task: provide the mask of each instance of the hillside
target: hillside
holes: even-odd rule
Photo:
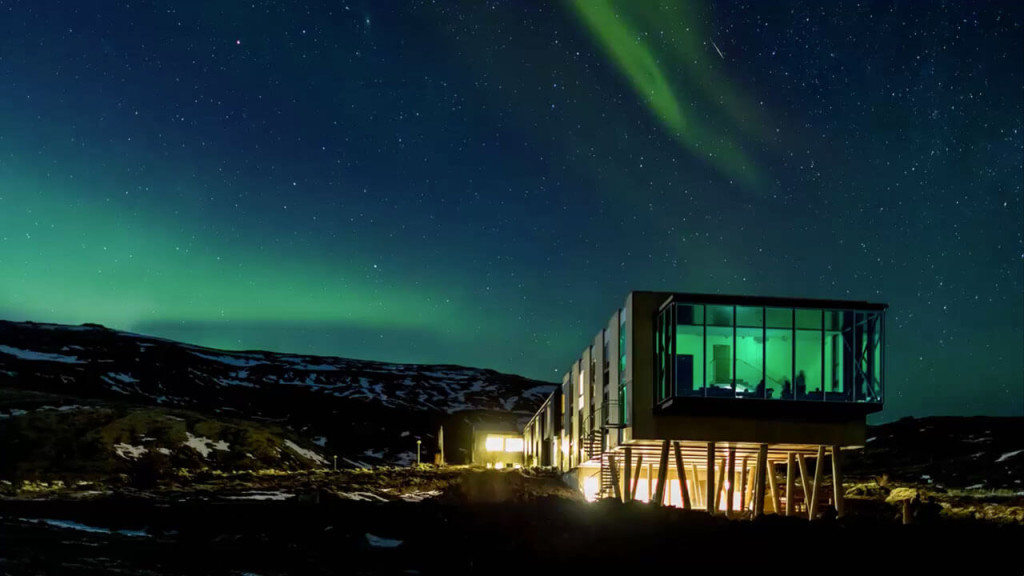
[[[415,462],[416,439],[422,439],[425,459],[432,459],[438,427],[445,424],[449,459],[459,461],[467,424],[481,417],[527,419],[555,385],[493,371],[449,365],[414,365],[255,351],[228,352],[90,325],[74,326],[0,321],[0,389],[12,392],[0,399],[0,426],[10,427],[28,413],[45,405],[76,406],[85,402],[91,408],[55,410],[70,422],[100,422],[111,415],[96,408],[117,409],[117,417],[150,421],[160,410],[185,411],[218,421],[247,422],[249,427],[265,425],[302,438],[325,458],[338,454],[342,467]],[[134,440],[123,437],[111,442],[141,446],[141,431]],[[33,416],[29,428],[45,426],[47,419]],[[143,415],[128,415],[143,408]]]

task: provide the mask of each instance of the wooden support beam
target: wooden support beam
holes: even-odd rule
[[[777,514],[777,515],[782,513],[778,489],[777,488],[777,481],[776,479],[774,462],[768,461],[767,474],[769,482],[769,486],[772,496],[771,501],[773,508],[773,513]]]
[[[817,514],[817,509],[820,487],[824,469],[825,447],[820,445],[818,448],[815,469],[811,500],[808,507],[808,516],[810,520],[814,520]]]
[[[799,467],[802,491],[803,495],[804,505],[808,507],[811,494],[810,490],[809,477],[805,455],[801,453],[797,455],[797,459]]]
[[[624,459],[623,482],[623,502],[629,503],[632,492],[630,483],[632,479],[631,471],[632,463],[631,447],[627,446],[624,449]]]
[[[735,469],[736,450],[734,446],[729,447],[728,460],[728,476],[729,480],[726,497],[726,513],[727,517],[732,517],[734,505],[733,507],[736,478]]]
[[[697,465],[695,463],[691,463],[691,470],[693,478],[693,486],[695,494],[694,494],[696,501],[695,506],[699,508],[704,508],[703,491]]]
[[[714,505],[716,500],[715,479],[715,442],[707,442],[707,448],[706,479],[707,485],[705,491],[706,499],[705,497],[706,510],[712,515],[716,514]]]
[[[721,501],[725,488],[725,482],[727,467],[727,458],[722,458],[719,464],[719,469],[718,478],[716,486],[715,503],[716,514],[721,508]]]
[[[755,518],[763,514],[764,510],[765,485],[767,462],[767,444],[760,444],[759,449],[756,467],[754,494],[754,504],[753,517]]]
[[[648,502],[652,501],[653,493],[655,488],[653,485],[654,481],[653,476],[653,463],[647,463],[647,472],[646,476],[647,490],[646,495],[647,493]]]
[[[622,492],[619,483],[619,476],[617,468],[616,459],[614,453],[608,454],[610,470],[612,479],[613,491],[615,499],[621,501],[622,497]]]
[[[668,474],[669,450],[670,440],[665,440],[662,444],[662,448],[659,462],[657,483],[654,498],[655,504],[659,506],[663,505],[666,492],[665,486],[668,480]]]
[[[687,482],[684,462],[681,454],[681,450],[679,442],[674,442],[673,445],[678,478],[679,479],[682,502],[684,510],[690,510],[692,507],[689,491],[687,486]]]
[[[791,451],[787,455],[786,482],[786,496],[785,515],[789,517],[792,513],[794,508],[793,503],[793,498],[795,490],[795,456]]]
[[[844,517],[844,499],[843,480],[841,468],[841,446],[833,445],[831,449],[832,455],[832,464],[833,486],[835,508],[838,518]]]
[[[747,510],[750,499],[749,489],[751,484],[752,484],[749,477],[749,471],[748,456],[744,456],[741,462],[742,471],[741,472],[741,501],[740,506],[741,510]]]
[[[642,451],[638,456],[630,496],[630,501],[635,501],[636,497],[636,493],[639,483],[639,481],[642,469],[643,457]],[[648,493],[648,498],[650,496]]]

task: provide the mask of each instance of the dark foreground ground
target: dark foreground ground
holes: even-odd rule
[[[259,574],[419,574],[682,573],[700,568],[722,573],[862,573],[946,573],[961,565],[970,572],[1021,574],[1024,525],[942,517],[918,518],[914,525],[904,526],[898,521],[895,507],[873,500],[850,500],[850,517],[810,523],[802,519],[767,516],[755,521],[731,521],[682,510],[612,502],[585,504],[552,490],[522,490],[519,473],[471,473],[440,496],[417,502],[370,502],[321,496],[275,501],[234,500],[226,498],[112,494],[91,498],[6,499],[0,502],[0,574]]]

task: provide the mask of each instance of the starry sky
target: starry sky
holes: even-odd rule
[[[214,346],[485,367],[556,381],[632,289],[799,296],[888,302],[886,420],[909,415],[1024,414],[1024,246],[1022,156],[1024,145],[1024,7],[1018,2],[742,2],[587,0],[563,1],[125,1],[0,0],[0,299],[0,319],[93,323]]]

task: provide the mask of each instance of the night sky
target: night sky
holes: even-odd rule
[[[1024,414],[1024,259],[1022,153],[1024,135],[1024,7],[1018,2],[667,2],[588,0],[573,2],[393,1],[245,2],[0,0],[0,319],[101,324],[223,348],[256,348],[395,361],[464,364],[556,381],[633,289],[858,299],[889,302],[885,420],[908,415]]]

